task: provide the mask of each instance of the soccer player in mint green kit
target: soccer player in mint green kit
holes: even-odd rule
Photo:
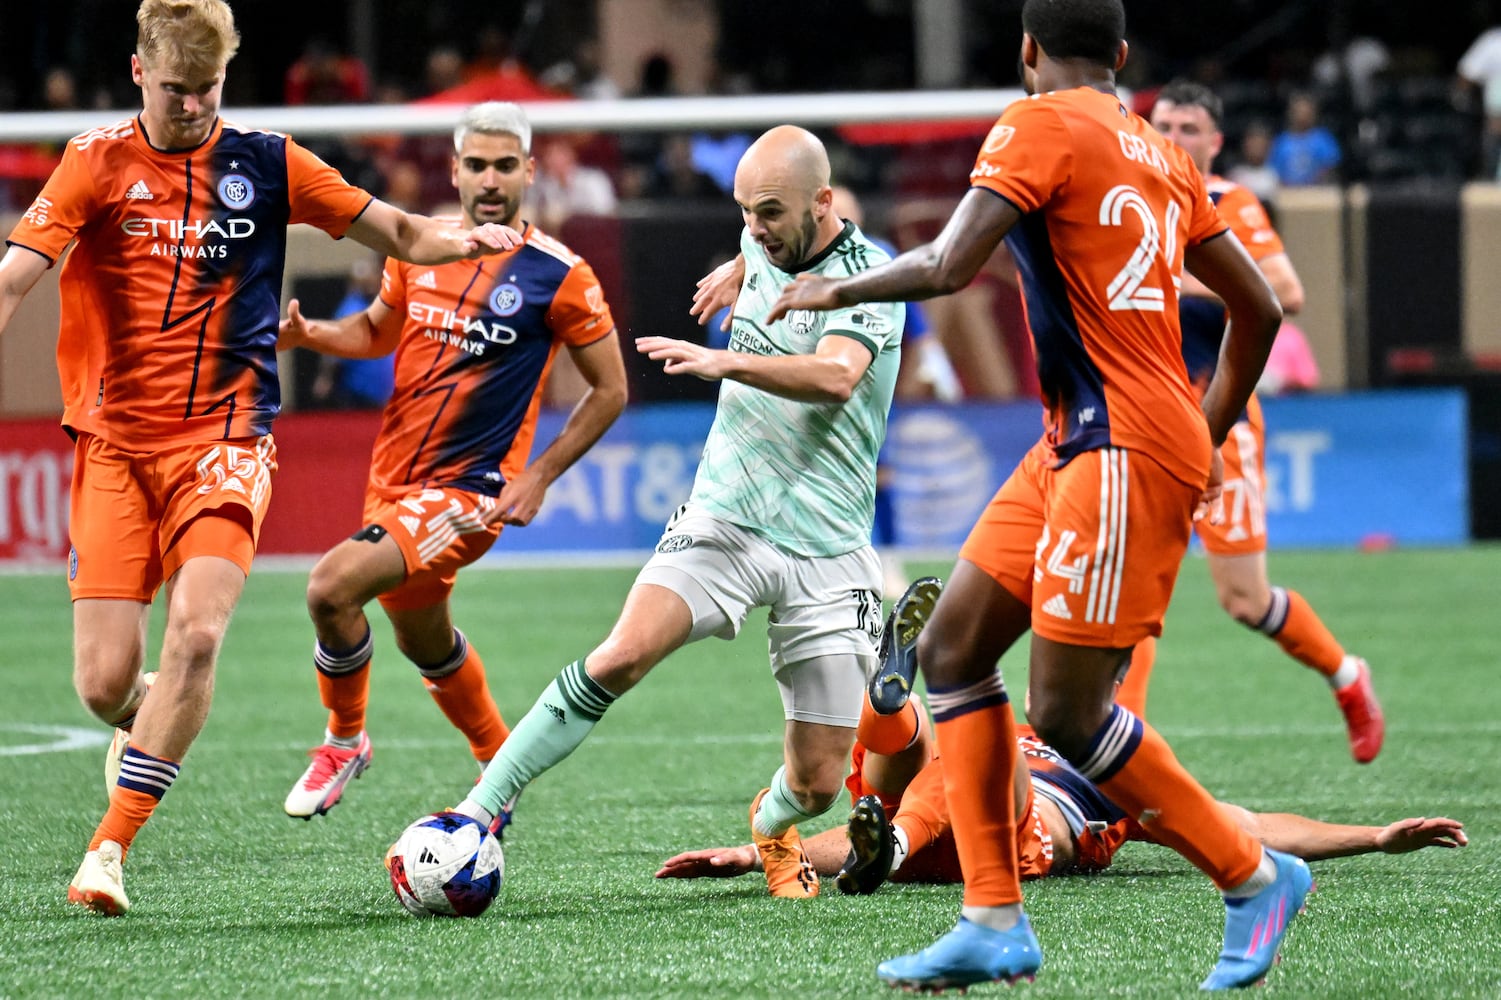
[[[804,129],[780,125],[761,136],[746,152],[736,171],[734,194],[746,224],[741,238],[742,278],[727,351],[660,337],[638,338],[637,350],[665,364],[665,372],[724,382],[690,500],[671,518],[653,556],[641,571],[616,624],[602,644],[563,670],[514,729],[472,793],[455,809],[487,823],[532,780],[577,748],[610,705],[675,649],[706,637],[734,638],[751,608],[770,607],[770,666],[781,691],[785,718],[785,762],[751,805],[751,826],[773,896],[804,899],[818,894],[818,876],[803,852],[795,824],[825,812],[837,800],[881,629],[882,566],[871,544],[876,466],[899,364],[902,305],[864,304],[825,313],[795,313],[769,326],[762,320],[784,286],[800,272],[842,277],[885,262],[888,256],[832,211],[828,156],[819,140]]]

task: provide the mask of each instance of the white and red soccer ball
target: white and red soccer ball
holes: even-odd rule
[[[403,832],[389,854],[389,873],[392,887],[401,905],[414,915],[474,917],[484,912],[496,897],[503,881],[504,859],[499,840],[476,820],[455,812],[441,812],[418,819]]]

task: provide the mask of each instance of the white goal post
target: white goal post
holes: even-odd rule
[[[841,93],[528,102],[525,109],[536,132],[606,131],[611,132],[723,129],[789,123],[812,127],[869,123],[994,118],[1009,104],[1025,95],[1019,88],[1002,89]],[[356,136],[383,133],[442,134],[453,129],[459,104],[402,104],[288,107],[276,106],[223,109],[224,118],[252,127],[287,133],[299,138]],[[61,141],[136,113],[138,108],[114,111],[33,112],[0,115],[0,142]]]

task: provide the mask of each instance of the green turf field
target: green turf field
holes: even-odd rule
[[[64,891],[104,805],[100,747],[16,753],[58,739],[31,726],[79,727],[107,736],[79,706],[70,686],[70,617],[61,578],[0,577],[3,701],[0,707],[0,996],[850,997],[886,995],[873,973],[879,959],[924,945],[953,923],[960,898],[957,887],[889,887],[866,899],[827,894],[806,904],[770,900],[759,877],[709,882],[655,882],[657,863],[677,850],[747,840],[746,806],[779,762],[780,713],[758,616],[737,643],[709,641],[679,653],[612,710],[582,749],[528,790],[506,842],[507,879],[497,904],[478,921],[413,920],[395,903],[379,859],[406,822],[459,800],[475,775],[461,737],[449,728],[379,621],[370,720],[375,763],[330,816],[308,823],[287,819],[280,804],[322,730],[299,574],[262,573],[252,578],[223,652],[214,712],[171,794],[135,843],[126,868],[132,913],[112,921],[67,906]],[[1270,994],[1314,997],[1501,997],[1501,697],[1497,687],[1500,548],[1469,550],[1275,554],[1272,578],[1302,591],[1350,648],[1371,660],[1390,725],[1382,758],[1363,769],[1349,760],[1337,711],[1321,680],[1218,612],[1201,560],[1187,563],[1152,682],[1151,715],[1188,765],[1216,795],[1252,808],[1290,810],[1341,822],[1385,822],[1408,815],[1449,815],[1467,823],[1470,848],[1315,863],[1318,888],[1269,981]],[[1030,884],[1026,901],[1046,954],[1043,976],[1020,996],[1188,995],[1217,952],[1223,910],[1207,881],[1167,850],[1129,844],[1109,874]],[[632,579],[630,570],[474,570],[460,583],[455,617],[485,658],[502,711],[514,723],[558,669],[604,635]],[[1019,702],[1025,671],[1013,656],[1006,677]]]

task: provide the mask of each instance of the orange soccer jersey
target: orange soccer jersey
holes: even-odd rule
[[[263,437],[281,406],[275,355],[287,224],[310,223],[338,238],[372,199],[287,136],[239,128],[219,120],[204,143],[194,149],[168,152],[152,147],[137,117],[77,136],[67,144],[59,166],[7,240],[56,261],[75,238],[79,239],[61,274],[62,317],[57,356],[65,406],[64,425],[135,453],[192,443]]]
[[[1036,96],[1010,104],[987,136],[971,175],[971,183],[1010,201],[1023,215],[1005,239],[1018,264],[1047,415],[1047,440],[1059,465],[1084,452],[1111,446],[1145,452],[1183,482],[1199,487],[1208,475],[1210,452],[1207,429],[1182,361],[1177,303],[1184,249],[1226,232],[1191,159],[1108,93],[1084,87]]]
[[[395,360],[396,382],[374,448],[369,488],[377,495],[391,501],[422,487],[450,487],[494,497],[508,478],[520,472],[529,457],[545,376],[560,345],[584,346],[612,333],[615,324],[592,267],[561,243],[527,223],[522,246],[502,254],[427,268],[388,259],[382,278],[381,301],[405,318]]]
[[[1207,189],[1220,217],[1246,248],[1253,260],[1259,262],[1286,251],[1262,204],[1250,190],[1239,184],[1212,175],[1207,182]],[[1190,379],[1200,392],[1206,387],[1215,370],[1227,320],[1225,307],[1215,299],[1191,297],[1183,299],[1179,307],[1183,341],[1182,351]]]

